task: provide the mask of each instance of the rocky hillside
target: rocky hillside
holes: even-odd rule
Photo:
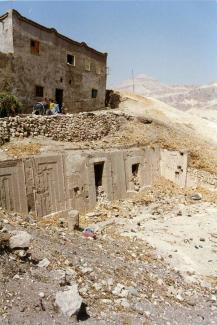
[[[170,105],[182,110],[199,109],[204,109],[217,110],[217,82],[206,85],[197,86],[191,85],[167,85],[160,82],[150,77],[143,75],[138,75],[134,81],[134,89],[135,93],[147,97],[153,97],[162,101]],[[134,80],[130,79],[115,87],[117,90],[133,92],[133,81]]]

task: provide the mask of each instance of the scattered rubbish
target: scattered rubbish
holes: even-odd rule
[[[83,231],[83,236],[86,237],[90,237],[96,239],[96,234],[93,228],[85,228]]]

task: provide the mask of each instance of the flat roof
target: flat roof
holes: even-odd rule
[[[54,28],[49,28],[42,25],[23,16],[17,11],[15,9],[11,9],[6,13],[0,16],[0,20],[3,20],[8,17],[9,13],[12,12],[12,15],[15,14],[19,20],[23,21],[35,27],[50,33],[55,33],[57,37],[58,37],[74,45],[75,45],[86,48],[86,49],[91,51],[95,53],[96,54],[107,57],[107,53],[103,53],[94,49],[90,47],[84,42],[78,42],[73,40],[68,37],[61,34]]]

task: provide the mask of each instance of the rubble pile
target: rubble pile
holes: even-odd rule
[[[128,118],[125,114],[117,114],[109,112],[99,114],[89,113],[81,113],[69,115],[41,116],[36,116],[32,115],[21,117],[20,116],[5,118],[0,120],[0,146],[6,142],[10,141],[11,138],[21,138],[33,137],[41,135],[55,140],[72,142],[87,141],[98,140],[107,135],[116,132],[124,122],[126,122]]]
[[[199,184],[203,186],[207,185],[210,188],[216,189],[217,187],[217,176],[216,174],[207,172],[207,171],[189,167],[188,170],[189,176],[193,178],[191,179],[196,179],[198,183]]]

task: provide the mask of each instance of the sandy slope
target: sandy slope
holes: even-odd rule
[[[204,140],[217,147],[217,127],[215,122],[209,121],[186,112],[181,111],[158,100],[149,97],[145,98],[141,96],[129,93],[125,93],[121,93],[122,97],[122,101],[120,105],[120,109],[132,115],[152,119],[160,123],[167,124],[168,126],[172,126],[176,128],[181,128],[185,129],[188,134],[189,130],[193,135],[203,139]]]
[[[164,257],[170,265],[180,270],[187,280],[193,281],[199,278],[203,284],[207,285],[208,279],[216,278],[217,272],[216,250],[217,238],[216,216],[217,206],[213,204],[203,202],[198,204],[188,205],[178,204],[173,210],[168,213],[164,213],[160,218],[153,217],[151,211],[151,207],[145,207],[135,220],[122,229],[126,231],[139,223],[142,225],[140,232],[137,228],[136,234],[138,238],[145,240],[159,251]]]
[[[213,122],[217,123],[217,110],[215,109],[205,109],[207,110],[201,109],[197,109],[193,108],[193,109],[188,110],[188,114],[189,113],[195,116],[202,118],[206,120],[209,120]]]

